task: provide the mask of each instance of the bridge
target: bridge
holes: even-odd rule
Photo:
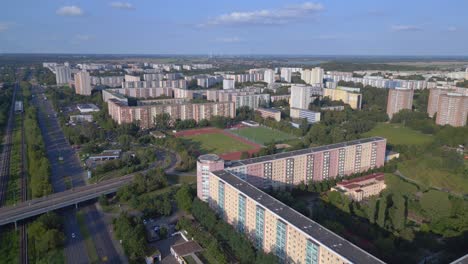
[[[134,175],[133,174],[122,177],[108,180],[93,184],[80,187],[38,198],[19,203],[12,206],[0,207],[0,226],[12,223],[16,225],[18,221],[22,220],[55,210],[74,205],[76,206],[80,203],[88,201],[99,197],[103,195],[114,193],[121,187],[127,184],[133,180]]]

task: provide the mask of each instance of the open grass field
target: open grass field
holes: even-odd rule
[[[420,145],[432,142],[432,136],[425,134],[419,132],[406,127],[400,124],[383,123],[379,123],[375,128],[368,132],[363,135],[367,137],[376,136],[380,136],[386,138],[389,144],[398,145]]]
[[[462,194],[468,194],[468,179],[461,174],[457,174],[446,170],[436,168],[431,165],[438,164],[437,157],[428,157],[428,155],[424,155],[424,156],[416,159],[404,161],[398,164],[398,168],[403,175],[427,187],[432,187],[439,188]]]
[[[259,144],[265,145],[271,142],[276,142],[274,143],[282,142],[293,139],[298,138],[293,135],[288,134],[281,131],[268,128],[264,127],[248,127],[240,129],[232,130],[229,131],[235,134],[248,139]]]
[[[222,133],[214,133],[210,134],[204,134],[187,136],[183,138],[190,140],[194,144],[198,144],[200,149],[201,153],[211,153],[220,154],[232,152],[243,151],[247,151],[253,148],[251,145],[239,141]]]

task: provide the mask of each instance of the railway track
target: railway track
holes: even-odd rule
[[[10,163],[12,144],[12,135],[14,124],[14,111],[16,95],[17,89],[20,84],[16,83],[13,92],[10,110],[8,116],[8,121],[6,126],[4,139],[0,162],[1,169],[0,170],[0,206],[3,206],[5,202],[7,196],[8,184],[10,173]]]
[[[23,202],[27,201],[28,197],[27,180],[27,171],[26,144],[25,140],[24,117],[24,111],[20,114],[22,115],[21,122],[21,169],[20,176],[21,174],[20,185],[20,191],[21,201]],[[20,235],[20,264],[28,264],[28,250],[27,229],[27,225],[24,221],[19,227]]]

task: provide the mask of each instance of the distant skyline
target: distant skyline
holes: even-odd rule
[[[468,1],[401,1],[372,1],[368,0],[348,1],[288,1],[280,0],[238,1],[180,0],[169,1],[153,0],[133,0],[123,1],[101,0],[43,0],[39,1],[17,0],[0,2],[2,13],[0,20],[0,53],[77,53],[100,54],[206,54],[229,55],[241,54],[322,55],[341,55],[468,56],[468,20],[466,16]]]

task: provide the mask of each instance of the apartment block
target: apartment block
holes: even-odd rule
[[[465,126],[466,124],[468,112],[468,96],[458,93],[448,93],[439,95],[437,115],[436,118],[436,123],[439,125],[450,125],[456,127]]]
[[[264,106],[268,107],[270,104],[270,94],[234,94],[236,95],[232,95],[232,100],[235,104],[236,109],[246,106],[252,109],[255,109]]]
[[[290,68],[281,68],[280,75],[281,81],[287,82],[290,83],[291,81],[292,73],[292,69]]]
[[[375,155],[379,156],[378,151],[382,144],[385,153],[385,138],[371,138],[358,141],[353,141],[315,148],[307,149],[229,163],[225,163],[216,155],[212,154],[199,156],[197,163],[197,195],[201,200],[206,202],[227,222],[237,228],[238,232],[245,233],[258,249],[278,256],[283,263],[384,263],[378,259],[310,219],[306,217],[257,188],[264,187],[263,181],[273,181],[278,174],[284,175],[275,181],[291,182],[298,175],[311,174],[313,179],[314,171],[324,170],[331,165],[340,171],[341,165],[346,166],[346,159],[360,160],[365,155],[369,155],[366,145],[378,144]],[[260,182],[253,178],[247,174],[265,175]],[[346,155],[348,146],[354,148],[353,157]],[[328,153],[336,149],[339,153],[337,162],[336,155]],[[318,166],[320,162],[323,166]]]
[[[164,80],[142,81],[127,81],[122,83],[122,88],[167,88],[165,87],[174,88],[179,88],[186,89],[187,87],[187,81],[184,79],[179,79],[175,80]]]
[[[69,67],[67,66],[56,66],[55,69],[56,81],[57,85],[60,85],[67,84],[70,82],[71,78],[71,71]]]
[[[388,115],[390,119],[394,116],[393,115],[404,109],[412,109],[414,91],[411,89],[400,88],[396,88],[394,89],[390,89],[388,94],[387,105],[387,115]]]
[[[167,88],[123,88],[109,89],[103,90],[103,97],[104,101],[106,101],[104,95],[105,92],[109,92],[116,93],[129,97],[140,98],[145,99],[150,98],[161,97],[159,96],[173,97],[173,88],[169,88],[165,87]]]
[[[210,120],[214,116],[223,116],[231,118],[235,118],[235,106],[233,102],[223,102],[195,103],[187,102],[186,99],[175,99],[153,100],[147,104],[145,101],[139,101],[138,106],[130,106],[125,102],[113,98],[108,100],[108,110],[109,114],[118,124],[129,123],[136,123],[143,129],[154,127],[154,118],[159,114],[166,113],[170,115],[171,119],[176,120],[178,119],[183,120],[193,119],[197,122],[204,119]]]
[[[296,108],[303,109],[307,109],[309,108],[309,104],[313,101],[314,97],[314,96],[318,96],[323,94],[322,88],[318,86],[314,86],[299,84],[295,85],[291,85],[291,101],[290,103],[291,107]]]
[[[377,195],[386,188],[385,182],[385,178],[384,173],[376,173],[368,175],[349,180],[346,180],[338,183],[332,190],[340,192],[351,198],[353,200],[357,201],[361,201],[369,197]]]
[[[223,89],[226,90],[235,89],[235,80],[233,79],[224,79],[223,82]]]
[[[285,100],[289,102],[291,98],[291,95],[287,94],[288,95],[271,95],[270,98],[271,102],[274,102],[280,100]]]
[[[281,119],[281,111],[276,109],[268,108],[259,108],[255,109],[260,115],[263,118],[271,118],[279,122]]]
[[[308,69],[303,70],[301,74],[301,78],[305,83],[310,84],[314,84],[323,85],[324,71],[323,69],[319,67],[316,67],[310,70]]]
[[[361,109],[362,103],[362,94],[337,87],[336,89],[332,89],[324,88],[323,91],[323,95],[324,97],[328,97],[332,100],[337,101],[342,101],[346,104],[351,105],[349,106],[353,109]]]
[[[139,82],[141,80],[140,76],[127,75],[127,73],[124,77],[125,82]]]
[[[315,123],[320,121],[321,113],[304,109],[294,108],[290,108],[290,115],[292,118],[301,119],[305,118],[310,123]]]
[[[91,85],[91,78],[88,72],[84,71],[80,71],[74,75],[75,85],[75,92],[76,94],[85,95],[91,95],[92,88]]]

